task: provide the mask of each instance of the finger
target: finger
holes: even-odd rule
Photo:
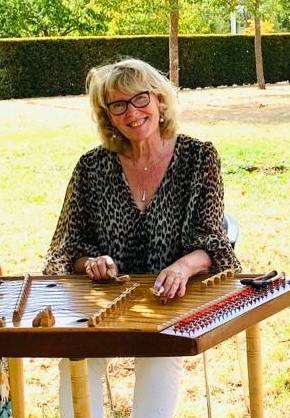
[[[166,279],[167,275],[167,273],[163,271],[161,271],[157,277],[156,279],[153,287],[158,290],[162,287],[163,287],[163,285]]]
[[[107,273],[107,268],[106,261],[105,257],[98,257],[95,264],[93,267],[93,270],[97,278],[104,279],[108,278]]]
[[[117,270],[115,266],[111,267],[106,270],[107,277],[108,275],[111,279],[113,277],[114,279],[117,275]]]
[[[99,267],[99,262],[97,258],[96,261],[92,261],[90,265],[93,276],[93,279],[97,280],[102,279],[102,277]]]
[[[111,277],[115,277],[117,274],[117,267],[113,260],[112,261],[111,257],[107,256],[106,259],[106,272],[107,276]]]
[[[99,259],[90,257],[87,261],[86,264],[86,272],[89,277],[94,280],[98,280],[102,278],[101,275],[98,265]]]
[[[165,278],[163,282],[164,292],[164,296],[169,297],[169,293],[174,282],[176,276],[175,276],[174,272],[166,271],[165,272]]]
[[[105,260],[106,264],[109,270],[110,269],[115,267],[115,265],[114,260],[109,256],[107,255],[103,257]]]
[[[92,279],[94,279],[94,274],[93,272],[90,264],[87,264],[86,268],[85,269],[86,273],[88,276],[89,277]]]
[[[175,278],[172,283],[171,286],[168,291],[166,296],[171,299],[175,297],[176,293],[179,288],[180,284],[180,279],[176,278]]]
[[[185,295],[186,291],[187,280],[183,279],[182,278],[180,284],[178,294],[179,297],[183,297]]]

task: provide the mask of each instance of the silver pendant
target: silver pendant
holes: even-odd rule
[[[145,202],[146,200],[146,192],[144,189],[143,192],[141,199],[141,202]]]

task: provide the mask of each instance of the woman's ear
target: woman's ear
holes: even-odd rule
[[[162,101],[162,96],[163,95],[159,94],[155,96],[157,97],[159,103],[162,103],[163,99]]]

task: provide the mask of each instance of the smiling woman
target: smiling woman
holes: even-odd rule
[[[158,113],[162,122],[159,127],[161,136],[163,140],[171,139],[175,136],[177,127],[176,108],[176,89],[169,83],[167,78],[148,64],[142,61],[134,59],[128,59],[117,63],[113,65],[108,65],[97,68],[93,68],[89,73],[87,79],[87,89],[89,92],[93,117],[99,127],[101,138],[105,147],[114,151],[121,152],[131,145],[126,136],[122,136],[120,132],[115,132],[110,116],[117,113],[112,111],[111,102],[128,100],[133,99],[135,108],[145,108],[152,100],[152,93],[158,101]],[[137,95],[138,101],[142,106],[136,105],[135,95]],[[126,95],[121,96],[115,96],[121,93]],[[145,92],[146,96],[142,95],[138,95]],[[128,109],[128,102],[125,108]],[[123,110],[122,112],[117,114],[124,114]],[[147,104],[148,96],[149,100]]]
[[[46,274],[70,272],[85,273],[94,281],[105,280],[117,274],[144,273],[155,273],[157,277],[154,286],[157,291],[162,288],[164,300],[185,296],[189,277],[210,270],[219,271],[229,268],[240,270],[240,264],[236,258],[223,226],[223,190],[218,153],[211,143],[197,140],[177,133],[176,104],[176,92],[169,80],[148,64],[139,60],[129,59],[91,70],[88,77],[88,88],[93,116],[99,128],[103,145],[92,150],[81,157],[70,180],[60,217],[46,258],[45,269]],[[181,358],[137,358],[135,364],[135,374],[136,378],[133,405],[133,418],[168,418],[173,416],[177,405],[182,365]],[[106,359],[89,359],[89,381],[91,388],[90,395],[93,418],[101,418],[103,414],[102,379],[106,366]],[[60,406],[61,418],[73,417],[69,362],[63,359],[60,364]]]

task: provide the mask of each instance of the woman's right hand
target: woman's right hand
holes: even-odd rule
[[[86,274],[93,280],[102,280],[109,279],[117,275],[117,267],[112,258],[106,254],[102,256],[94,257],[90,257],[85,261],[84,265]]]

